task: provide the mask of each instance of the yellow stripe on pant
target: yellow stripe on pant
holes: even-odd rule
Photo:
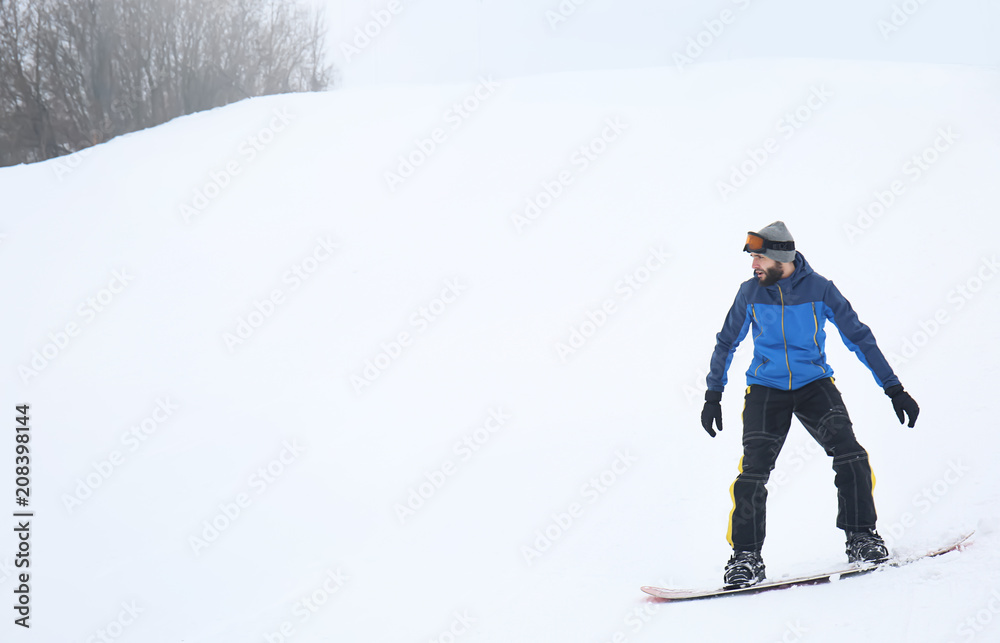
[[[735,484],[738,479],[738,475],[734,480],[730,488],[730,494],[733,508],[732,509],[729,518],[727,533],[727,540],[729,543],[730,547],[734,547],[732,534],[733,530],[733,519],[736,508],[736,503],[734,493]],[[742,474],[743,470],[743,457],[741,456],[738,466],[739,473]]]
[[[733,525],[733,519],[736,508],[735,496],[734,494],[735,484],[739,476],[734,480],[730,488],[730,494],[733,508],[730,513],[727,531],[727,540],[732,548],[734,546],[732,537]],[[743,473],[743,456],[741,456],[738,466],[739,475]],[[741,423],[743,420],[743,415],[745,414],[746,402],[745,399],[743,411],[741,413]],[[747,386],[745,393],[747,396],[750,392],[751,386]]]

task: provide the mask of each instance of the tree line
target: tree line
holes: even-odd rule
[[[176,117],[254,96],[329,89],[333,83],[333,71],[325,52],[325,27],[322,15],[291,0],[0,0],[0,165],[35,162],[67,154],[123,134],[159,124]]]

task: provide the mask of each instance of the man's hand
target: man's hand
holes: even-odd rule
[[[705,402],[701,416],[701,422],[703,427],[711,437],[716,437],[716,432],[712,427],[714,419],[720,433],[723,430],[722,421],[721,401],[722,393],[717,391],[707,390],[705,396]]]
[[[890,397],[895,412],[901,424],[904,422],[904,414],[909,418],[908,427],[914,427],[919,411],[919,407],[910,395],[904,391],[902,385],[898,384],[885,389],[886,395]]]

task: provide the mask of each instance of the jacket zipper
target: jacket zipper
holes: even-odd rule
[[[792,374],[788,356],[787,339],[785,335],[784,318],[784,306],[783,293],[779,284],[778,287],[781,304],[781,324],[787,371],[788,369],[789,377],[788,391],[792,391]]]
[[[814,320],[814,337],[813,335],[814,344],[817,350],[817,354],[821,359],[822,355],[822,351],[819,346],[817,339],[819,326],[818,325],[818,317],[816,311],[816,303],[812,301],[812,309]],[[818,368],[820,368],[825,374],[825,369],[813,360],[811,363]]]

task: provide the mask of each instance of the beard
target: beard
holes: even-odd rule
[[[764,270],[762,276],[758,277],[760,287],[766,287],[776,284],[782,277],[782,271],[780,266],[773,266]]]

